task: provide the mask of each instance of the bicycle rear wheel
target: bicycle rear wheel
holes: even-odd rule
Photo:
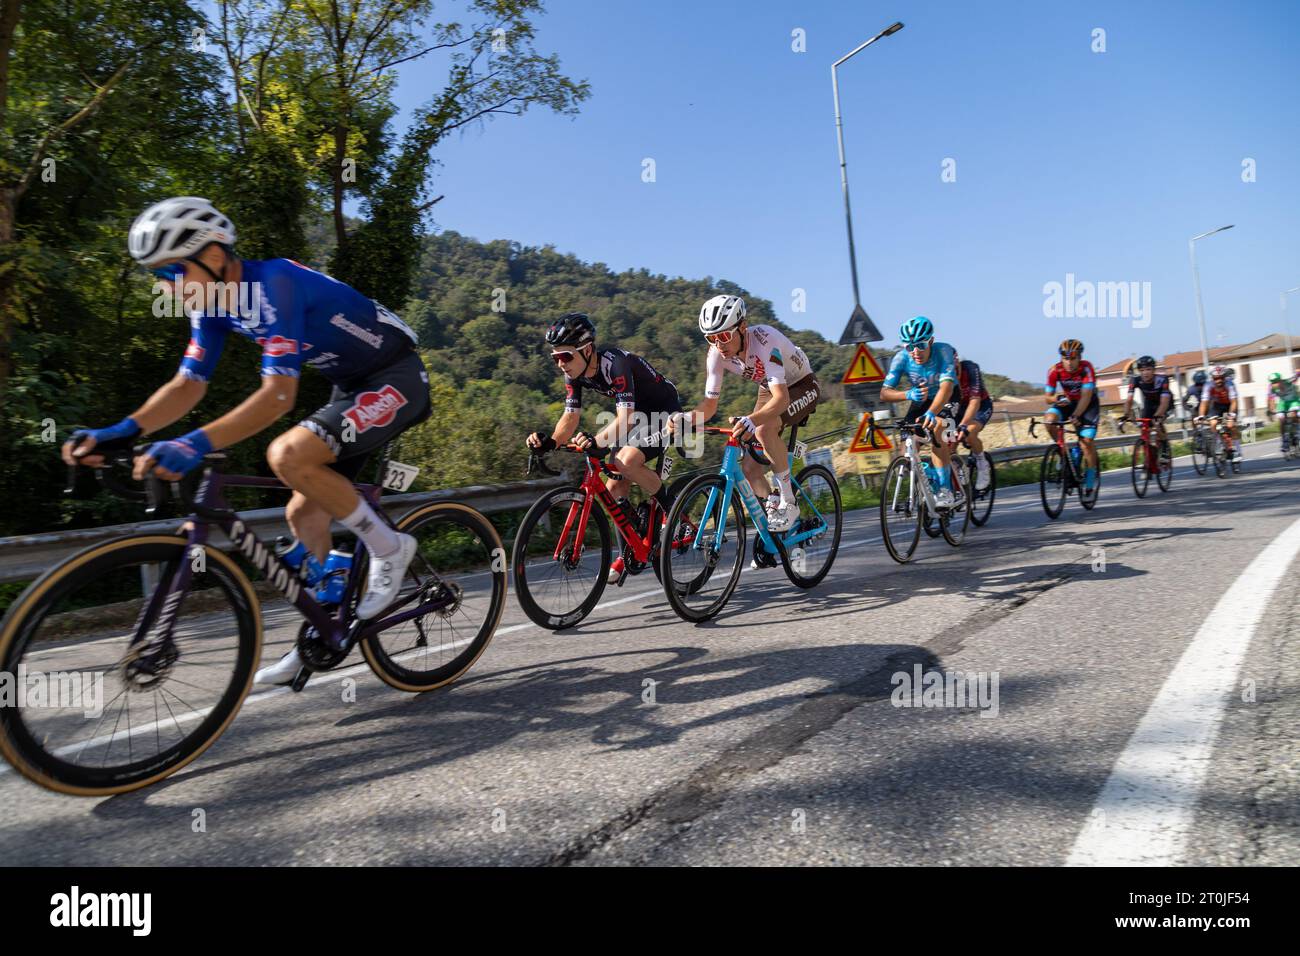
[[[924,504],[919,500],[919,490],[915,486],[911,462],[906,456],[893,460],[886,473],[882,488],[880,505],[882,536],[889,554],[897,563],[907,563],[914,553],[918,543],[923,519]]]
[[[724,500],[726,480],[719,474],[703,474],[695,477],[679,492],[668,515],[661,547],[664,592],[673,610],[684,620],[699,623],[714,617],[728,602],[740,578],[745,551],[746,527],[739,495],[733,491],[730,502]]]
[[[1065,465],[1059,446],[1051,445],[1044,452],[1040,467],[1040,495],[1045,512],[1050,519],[1057,519],[1063,510],[1067,491]]]
[[[486,517],[471,507],[453,502],[439,502],[414,509],[396,523],[397,530],[415,537],[419,548],[403,582],[402,597],[418,591],[418,596],[401,610],[411,610],[420,603],[451,601],[445,606],[398,624],[360,642],[361,651],[374,673],[391,686],[409,692],[428,692],[455,680],[472,666],[492,639],[505,607],[506,581],[504,550],[499,534]]]
[[[813,465],[802,470],[796,477],[794,483],[800,508],[800,517],[792,529],[796,533],[820,527],[819,533],[802,541],[789,550],[783,563],[788,578],[798,587],[809,588],[816,586],[828,573],[837,553],[842,529],[842,507],[839,489],[834,475],[825,466]]]
[[[1134,445],[1132,453],[1131,474],[1132,484],[1136,495],[1140,498],[1144,497],[1148,488],[1150,477],[1147,461],[1148,451],[1146,444],[1140,440]]]
[[[557,631],[580,623],[595,607],[604,591],[611,562],[611,534],[606,516],[594,500],[582,537],[578,541],[578,526],[586,492],[581,488],[556,489],[542,496],[527,512],[517,532],[512,553],[512,565],[516,594],[522,609],[532,621],[542,627]]]
[[[969,478],[967,483],[973,497],[971,520],[978,527],[984,526],[989,519],[996,495],[997,475],[991,456],[986,451],[977,456],[973,454],[967,457]],[[989,479],[987,487],[982,490],[975,490],[978,479],[977,457],[982,457],[987,464]]]
[[[65,794],[99,796],[131,791],[163,779],[195,759],[225,731],[251,687],[262,645],[262,617],[253,585],[232,558],[213,548],[191,549],[183,536],[144,535],[106,542],[83,551],[43,574],[21,594],[0,624],[0,674],[21,675],[16,704],[0,707],[0,751],[19,772],[40,785]],[[153,630],[164,615],[174,616],[170,643],[159,642]],[[186,562],[192,576],[188,590],[171,592],[171,582]]]

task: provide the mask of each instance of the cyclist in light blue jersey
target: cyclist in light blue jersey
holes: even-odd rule
[[[917,316],[901,325],[899,335],[903,348],[894,356],[881,388],[881,397],[888,402],[911,401],[904,421],[922,423],[932,434],[932,461],[938,476],[937,503],[945,508],[956,503],[951,488],[949,451],[940,436],[941,416],[957,419],[956,409],[951,405],[959,398],[956,350],[949,344],[935,341],[933,324],[925,316]],[[911,387],[906,390],[898,388],[900,377],[906,375]]]

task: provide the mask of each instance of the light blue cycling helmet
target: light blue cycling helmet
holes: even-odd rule
[[[934,335],[933,325],[929,319],[923,316],[917,316],[907,321],[900,327],[899,334],[901,344],[905,347],[921,345],[933,339]]]

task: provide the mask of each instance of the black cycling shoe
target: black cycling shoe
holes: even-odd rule
[[[756,538],[754,545],[752,560],[750,565],[751,569],[774,568],[777,566],[777,556],[768,551],[764,546],[761,538]]]

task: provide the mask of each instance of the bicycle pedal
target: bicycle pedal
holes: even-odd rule
[[[313,672],[305,666],[300,668],[289,686],[296,693],[302,691]]]

